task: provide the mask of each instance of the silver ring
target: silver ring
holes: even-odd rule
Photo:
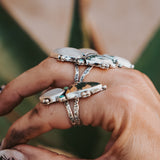
[[[106,89],[106,85],[103,85],[97,82],[79,82],[69,87],[64,87],[64,89],[59,88],[53,89],[50,90],[41,95],[40,98],[39,97],[41,103],[49,105],[50,104],[56,102],[64,102],[66,108],[67,114],[70,120],[72,125],[78,125],[80,124],[79,111],[79,103],[78,105],[79,98],[86,98],[92,95],[102,91]],[[72,113],[72,110],[68,101],[70,100],[74,100],[74,108],[73,106],[74,111]]]

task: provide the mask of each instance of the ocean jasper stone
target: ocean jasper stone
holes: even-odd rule
[[[84,98],[90,96],[90,95],[98,92],[104,89],[101,88],[103,87],[102,84],[101,84],[97,82],[80,82],[78,83],[77,83],[69,87],[65,94],[66,94],[67,99],[74,99],[82,97]],[[86,94],[88,96],[82,96]]]

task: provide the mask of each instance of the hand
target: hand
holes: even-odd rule
[[[149,160],[153,159],[155,160],[160,159],[160,96],[152,83],[147,76],[140,72],[132,69],[113,69],[105,70],[94,68],[87,76],[84,81],[93,81],[102,83],[107,85],[107,89],[104,91],[85,99],[80,99],[80,115],[81,123],[84,125],[100,126],[107,131],[111,131],[112,135],[110,140],[107,145],[104,154],[97,160],[143,160],[141,159]],[[66,129],[72,127],[64,107],[63,103],[56,103],[52,104],[47,107],[39,103],[35,108],[16,121],[9,129],[2,146],[3,149],[14,147],[28,157],[29,160],[35,159],[39,160],[43,159],[69,159],[65,157],[58,155],[47,150],[26,145],[15,146],[19,144],[26,143],[28,140],[53,129]],[[74,65],[70,63],[57,62],[54,58],[48,58],[37,66],[25,72],[7,85],[0,96],[0,115],[6,114],[9,112],[26,97],[48,88],[49,87],[61,87],[68,86],[74,83],[73,81],[74,77]],[[81,72],[86,68],[82,65],[80,68]]]

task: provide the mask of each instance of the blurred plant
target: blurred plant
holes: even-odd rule
[[[10,81],[19,75],[26,70],[36,65],[45,58],[48,56],[41,49],[28,35],[12,18],[0,5],[0,84],[6,83]],[[76,155],[82,158],[94,158],[98,156],[102,153],[105,146],[109,138],[110,134],[104,131],[98,127],[94,128],[90,126],[86,127],[82,126],[64,130],[54,130],[39,137],[29,142],[34,145],[40,144],[52,147],[57,148],[63,149]],[[160,71],[159,73],[160,63],[158,63],[160,56],[160,29],[158,29],[154,36],[149,43],[136,63],[136,68],[145,73],[152,79],[156,86],[160,92]],[[78,48],[93,46],[91,47],[94,48],[94,45],[92,41],[85,31],[82,25],[82,19],[80,14],[79,1],[75,0],[74,6],[72,26],[71,28],[68,46]],[[0,118],[0,138],[2,139],[5,135],[10,125],[19,117],[26,113],[38,103],[38,96],[34,96],[27,98],[10,114]]]

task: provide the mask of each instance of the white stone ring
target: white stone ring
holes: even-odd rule
[[[130,68],[134,68],[134,64],[133,66],[129,61],[124,58],[123,58],[116,56],[111,56],[106,54],[102,55],[100,55],[94,50],[85,48],[81,49],[77,49],[68,47],[63,47],[65,48],[59,48],[55,50],[51,53],[50,57],[52,57],[58,60],[59,61],[67,62],[71,62],[76,64],[78,65],[82,65],[98,67],[104,69],[114,68],[119,67],[119,68],[123,67]]]

